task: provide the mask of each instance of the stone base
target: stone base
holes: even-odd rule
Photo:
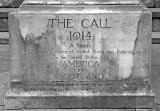
[[[61,87],[56,85],[52,83],[47,83],[43,82],[45,83],[13,83],[11,84],[11,88],[6,95],[5,100],[5,105],[6,109],[136,109],[134,108],[141,109],[150,109],[154,108],[155,98],[154,94],[151,89],[151,85],[149,84],[139,84],[143,82],[135,83],[137,83],[136,88],[135,90],[130,87],[126,88],[120,87],[119,90],[113,81],[111,85],[110,84],[112,90],[106,89],[102,91],[98,89],[96,91],[98,92],[93,92],[93,90],[87,89],[82,90],[77,86],[79,85],[70,87],[68,85],[67,89],[72,88],[71,90],[67,90],[65,86],[64,88],[64,84],[58,84],[62,86]],[[57,88],[64,89],[66,90],[53,90]],[[78,89],[73,89],[73,88],[77,88]],[[128,84],[130,83],[126,83],[124,84]]]
[[[30,109],[49,109],[47,108],[52,109],[85,109],[83,108],[92,109],[104,109],[119,108],[132,109],[136,108],[141,109],[150,108],[154,108],[154,105],[155,101],[154,96],[150,95],[137,95],[140,93],[132,94],[126,94],[122,95],[118,94],[114,94],[90,95],[67,95],[57,95],[47,94],[47,92],[33,91],[31,92],[22,92],[22,93],[18,95],[18,94],[11,93],[6,96],[5,103],[6,109],[25,109],[23,108]]]

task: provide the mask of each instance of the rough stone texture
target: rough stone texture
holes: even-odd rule
[[[159,66],[160,64],[160,56],[157,55],[160,55],[160,49],[159,51],[160,45],[159,44],[155,44],[153,45],[152,46],[152,65],[155,66]]]
[[[14,1],[12,0],[2,0],[3,2],[3,6],[9,6],[10,3]]]
[[[136,109],[136,111],[156,111],[156,109]]]
[[[4,105],[4,97],[6,93],[9,88],[9,73],[7,72],[3,73],[0,73],[0,105]]]
[[[68,0],[70,1],[62,0],[26,0],[22,3],[24,4],[28,4],[26,5],[30,4],[34,5],[37,4],[35,5],[39,4],[42,5],[46,4],[44,5],[55,4],[53,5],[57,4],[55,5],[59,4],[57,5],[68,4],[66,5],[71,4],[76,4],[74,5],[80,4],[84,4],[91,5],[95,4],[94,5],[98,4],[102,4],[109,5],[107,4],[113,5],[117,4],[118,5],[122,5],[126,4],[130,5],[135,4],[139,4],[139,0],[117,0],[119,1],[115,0],[106,0],[108,1],[102,0],[98,0],[100,1],[94,0],[84,0],[86,1],[80,0],[79,1],[73,0]]]
[[[27,14],[24,12],[18,14],[14,13],[10,15],[10,32],[12,36],[11,39],[11,43],[12,64],[11,62],[12,81],[38,81],[93,81],[94,78],[86,77],[90,74],[99,74],[97,79],[102,80],[118,80],[130,78],[147,78],[150,72],[150,56],[151,28],[150,13],[145,12],[141,13],[141,9],[131,13],[129,11],[121,9],[119,14],[115,11],[116,12],[110,13],[106,8],[105,12],[99,9],[96,11],[101,11],[97,14],[91,16],[92,12],[88,12],[89,15],[87,15],[87,9],[85,15],[81,15],[75,14],[83,12],[74,10],[76,12],[69,15],[69,12],[57,11],[52,13],[48,13],[44,15],[38,12],[35,15],[31,14]],[[74,28],[52,28],[51,23],[52,21],[47,20],[52,18],[56,18],[65,19],[69,18],[73,19],[72,24]],[[89,25],[93,28],[81,28],[81,21],[85,19],[87,23],[87,27]],[[96,28],[105,23],[106,19],[102,19],[102,21],[99,20],[102,18],[107,18],[107,24],[106,28]],[[85,37],[77,37],[76,32],[74,37],[73,33],[78,31],[84,34]],[[82,77],[68,77],[76,73],[83,73]],[[98,25],[92,22],[95,19]],[[107,14],[100,14],[99,13],[103,13],[106,12]],[[70,30],[72,35],[70,38]],[[61,13],[68,13],[65,15]],[[100,22],[104,22],[101,25]],[[52,15],[55,13],[56,15]],[[58,13],[61,15],[57,15]],[[63,78],[62,76],[66,76]],[[150,28],[143,28],[148,27]]]
[[[3,108],[5,107],[0,105],[0,111],[4,111],[5,108]]]
[[[158,104],[160,104],[160,86],[159,88],[160,85],[158,84],[160,81],[159,75],[160,73],[160,66],[152,66],[152,74],[153,72],[152,80],[153,88],[156,95],[156,101],[154,101]]]
[[[8,48],[9,50],[9,46],[7,45],[0,45],[0,105],[4,105],[4,96],[8,89],[9,85],[9,73],[6,71],[8,71],[9,63],[9,56],[8,52],[9,54]]]
[[[3,73],[8,71],[9,67],[9,45],[4,45],[0,44],[0,75]]]
[[[155,7],[160,7],[160,0],[155,0]]]
[[[147,7],[154,7],[155,3],[155,0],[142,0],[145,4]]]
[[[28,7],[23,6],[18,13],[11,13],[9,16],[9,23],[11,50],[11,88],[6,95],[6,109],[40,108],[119,108],[152,108],[154,105],[154,95],[151,90],[150,77],[151,31],[151,13],[149,12],[143,7],[134,3],[132,6],[115,5],[106,5],[102,1],[101,5],[92,5],[88,6],[84,5],[63,5],[63,9],[60,5],[52,6],[52,5],[41,8],[45,5],[28,6]],[[29,11],[25,9],[29,7]]]
[[[17,97],[15,96],[11,97],[7,97],[6,105],[6,109],[13,109],[34,108],[34,109],[45,108],[56,109],[61,108],[61,109],[65,108],[69,109],[70,108],[76,108],[80,109],[89,108],[89,109],[96,108],[102,108],[106,109],[111,108],[153,108],[154,106],[154,100],[152,96],[127,96],[129,95],[121,96],[123,95],[117,96],[111,95],[103,96],[105,95],[91,96],[51,96],[47,96],[40,94],[42,95],[36,96],[28,96],[24,95],[23,97]]]
[[[160,111],[160,105],[156,105],[156,111]]]
[[[154,18],[152,22],[152,25],[153,29],[152,30],[156,32],[159,32],[160,30],[160,19],[156,18]]]
[[[8,69],[9,65],[9,53],[8,49],[9,51],[9,46],[8,45],[4,45],[0,44],[0,105],[4,105],[4,97],[9,87],[9,76],[10,76],[8,71],[9,67]]]
[[[8,5],[11,7],[19,7],[22,3],[24,0],[14,0]]]

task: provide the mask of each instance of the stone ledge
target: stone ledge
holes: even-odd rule
[[[41,95],[37,96],[31,95],[20,96],[16,95],[17,96],[10,95],[8,94],[5,100],[6,108],[7,109],[24,109],[22,108],[31,109],[39,109],[43,108],[48,109],[59,109],[64,108],[69,109],[67,108],[76,109],[80,109],[89,108],[93,109],[93,108],[97,109],[104,108],[102,109],[117,108],[144,108],[154,108],[154,106],[155,100],[153,95],[149,96],[150,95],[142,95],[138,96],[129,94],[127,95],[118,95],[118,96],[110,94],[109,96],[109,94],[105,96],[77,96],[57,96],[53,95],[47,96]],[[32,93],[34,93],[33,91]]]

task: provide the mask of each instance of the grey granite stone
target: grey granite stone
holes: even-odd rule
[[[63,1],[56,3],[38,1],[39,5],[34,5],[37,1],[26,2],[20,8],[18,12],[9,13],[9,27],[11,51],[11,63],[10,67],[11,73],[11,87],[7,94],[5,99],[6,109],[10,109],[37,108],[41,109],[46,108],[76,108],[74,109],[95,108],[99,109],[104,108],[154,108],[154,94],[151,89],[150,74],[151,64],[150,60],[151,52],[151,13],[138,1],[126,0],[114,1],[99,1],[99,2],[87,0],[88,1],[79,1],[78,5],[76,1]]]
[[[142,0],[148,8],[149,6],[150,8],[155,6],[155,0]]]
[[[160,0],[155,0],[155,7],[158,7],[156,8],[160,7]]]

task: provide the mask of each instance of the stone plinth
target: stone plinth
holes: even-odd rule
[[[64,109],[68,108],[75,109],[105,109],[114,108],[143,109],[147,108],[152,109],[154,106],[154,94],[151,89],[150,76],[151,35],[151,13],[138,1],[126,0],[114,1],[100,1],[98,2],[93,0],[83,1],[55,1],[51,0],[41,2],[37,0],[33,1],[25,1],[18,12],[9,13],[9,22],[11,61],[10,69],[11,71],[11,85],[10,89],[6,95],[6,109]]]

